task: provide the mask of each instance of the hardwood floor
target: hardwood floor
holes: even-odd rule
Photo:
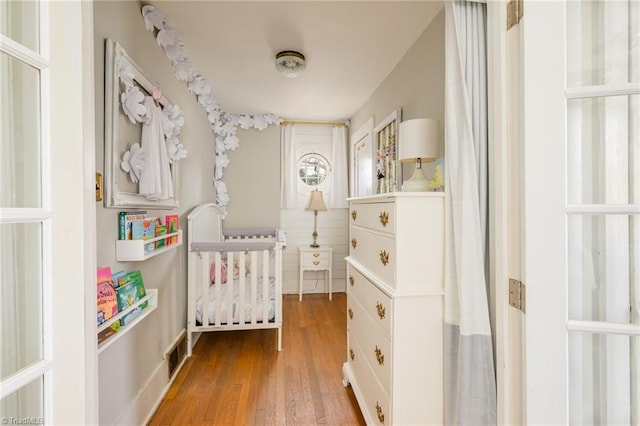
[[[195,347],[192,357],[186,362],[151,421],[150,425],[352,425],[366,425],[351,388],[342,386],[342,365],[346,358],[346,293],[333,293],[333,302],[324,294],[305,294],[301,303],[296,295],[285,295],[283,303],[283,339],[281,352],[276,351],[276,330],[265,330],[203,333]]]

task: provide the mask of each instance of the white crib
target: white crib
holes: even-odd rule
[[[215,204],[207,203],[196,207],[188,216],[188,322],[187,326],[188,346],[188,356],[192,355],[194,333],[256,329],[277,329],[277,350],[281,351],[282,339],[282,250],[286,243],[284,232],[274,229],[236,229],[222,230],[222,210]]]

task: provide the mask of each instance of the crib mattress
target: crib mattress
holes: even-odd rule
[[[232,318],[233,324],[240,324],[240,309],[244,310],[245,314],[245,323],[251,323],[254,314],[257,322],[262,322],[264,309],[263,296],[263,289],[262,278],[257,279],[257,291],[255,308],[252,307],[251,298],[251,283],[249,279],[245,280],[245,287],[244,302],[239,301],[239,284],[238,280],[234,280],[233,287],[232,310]],[[221,310],[220,320],[222,325],[227,325],[228,313],[228,298],[227,293],[231,285],[228,283],[220,286]],[[275,279],[270,277],[268,287],[268,299],[267,303],[268,313],[268,321],[271,322],[275,320]],[[209,325],[215,325],[216,313],[216,294],[214,286],[211,286],[208,293],[209,297]],[[202,325],[203,311],[203,298],[200,294],[196,301],[196,317],[197,325]]]

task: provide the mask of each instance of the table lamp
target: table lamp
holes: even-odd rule
[[[323,197],[322,191],[316,190],[311,190],[309,201],[305,209],[314,212],[314,230],[312,235],[313,237],[313,243],[309,246],[312,248],[318,248],[320,244],[317,244],[317,217],[318,211],[326,211],[328,210],[324,202]]]
[[[415,171],[411,178],[403,183],[402,191],[416,192],[429,190],[428,180],[423,173],[422,162],[431,162],[437,160],[439,149],[439,121],[432,119],[421,118],[417,119],[406,120],[400,124],[399,133],[400,142],[399,145],[399,158],[402,163],[417,163]]]

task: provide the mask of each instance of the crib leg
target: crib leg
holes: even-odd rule
[[[280,351],[281,351],[282,345],[282,328],[280,325],[277,330],[277,350]]]

